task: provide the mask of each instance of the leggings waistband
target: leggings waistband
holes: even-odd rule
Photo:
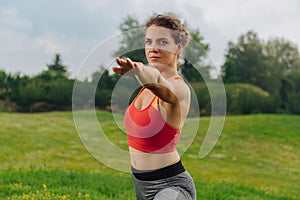
[[[185,169],[182,164],[180,159],[177,163],[167,166],[163,168],[151,171],[145,171],[136,169],[132,167],[131,168],[133,175],[138,179],[144,181],[152,181],[167,178],[177,175],[185,171]]]

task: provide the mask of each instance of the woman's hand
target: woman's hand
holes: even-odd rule
[[[135,62],[128,58],[124,59],[117,57],[116,62],[119,66],[112,68],[114,72],[122,76],[128,74],[131,70],[137,79],[140,84],[150,90],[157,96],[164,101],[173,105],[177,104],[184,99],[189,96],[189,89],[183,80],[173,79],[167,80],[162,76],[160,71],[170,72],[170,74],[174,73],[169,67],[157,64],[153,65],[147,66],[140,62]]]
[[[118,67],[114,67],[112,68],[114,72],[122,76],[127,73],[131,70],[133,70],[139,66],[144,64],[141,63],[139,62],[134,62],[130,59],[129,58],[123,59],[122,59],[118,57],[115,60],[119,66]]]

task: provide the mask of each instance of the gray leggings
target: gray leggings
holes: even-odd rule
[[[194,183],[190,175],[187,171],[185,171],[177,175],[167,178],[157,180],[153,181],[144,181],[137,179],[133,174],[132,176],[137,200],[195,200],[196,198],[195,188]]]

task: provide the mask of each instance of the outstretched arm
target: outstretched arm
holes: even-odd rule
[[[119,67],[113,67],[114,72],[120,75],[124,75],[132,70],[140,84],[149,89],[162,100],[169,103],[174,105],[178,103],[184,97],[186,88],[181,82],[183,80],[167,80],[161,75],[160,71],[153,67],[146,66],[142,63],[138,62],[132,62],[129,58],[125,59],[116,58],[116,62],[118,63]]]
[[[144,64],[140,62],[134,62],[127,58],[126,59],[116,58],[116,61],[119,66],[120,67],[113,67],[113,71],[118,74],[122,76],[126,74],[127,73],[133,72],[140,83],[142,85],[144,85],[148,83],[158,83],[158,79],[161,77],[160,72],[156,69],[152,67],[148,67],[144,66]]]

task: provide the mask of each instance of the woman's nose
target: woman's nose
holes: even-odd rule
[[[146,48],[150,51],[158,51],[159,50],[156,44],[152,44],[150,45]]]
[[[158,48],[158,44],[154,43],[156,42],[152,42],[147,44],[146,45],[146,49],[150,51],[156,51]]]

